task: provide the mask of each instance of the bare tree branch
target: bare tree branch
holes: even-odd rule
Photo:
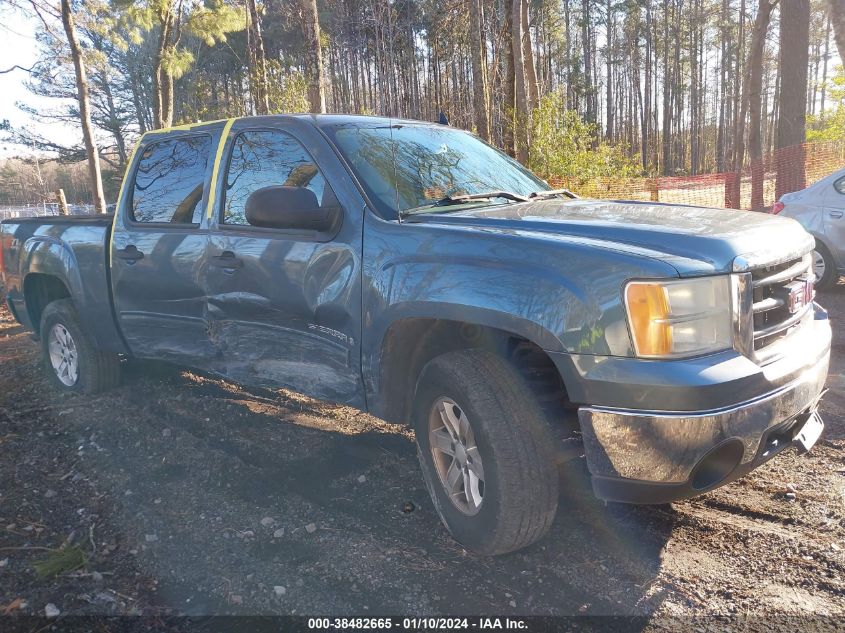
[[[36,66],[34,65],[29,68],[25,68],[16,64],[11,67],[7,69],[0,70],[0,74],[6,74],[12,72],[17,69],[19,69],[30,74]]]

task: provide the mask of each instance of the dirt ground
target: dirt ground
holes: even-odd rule
[[[463,550],[442,528],[421,482],[410,432],[349,409],[311,401],[283,391],[251,390],[182,370],[142,364],[130,365],[120,388],[101,396],[60,396],[44,381],[37,344],[4,312],[0,313],[0,615],[42,615],[52,607],[62,614],[500,614],[542,615],[609,614],[662,616],[815,614],[845,618],[845,330],[837,320],[845,308],[845,284],[818,298],[831,311],[835,340],[829,386],[822,408],[827,430],[808,457],[791,449],[742,480],[694,500],[658,507],[608,506],[593,499],[580,476],[566,480],[558,517],[549,537],[526,550],[498,558],[478,557]]]

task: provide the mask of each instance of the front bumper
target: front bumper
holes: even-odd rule
[[[649,411],[611,407],[585,406],[578,411],[583,438],[585,454],[595,494],[605,500],[635,503],[663,503],[691,497],[730,482],[746,474],[790,445],[816,406],[824,388],[829,364],[830,328],[826,319],[812,323],[816,333],[814,350],[804,349],[803,365],[790,381],[762,395],[735,405],[700,411]]]

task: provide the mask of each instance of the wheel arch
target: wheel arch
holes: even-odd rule
[[[824,234],[814,231],[810,231],[810,233],[814,239],[824,247],[835,263],[838,272],[843,270],[843,264],[837,254],[836,249],[833,248],[828,238]]]
[[[65,281],[56,275],[43,273],[31,272],[23,279],[23,292],[27,316],[30,322],[31,328],[36,336],[40,336],[40,326],[42,313],[49,303],[60,299],[71,298],[71,293]]]
[[[523,376],[531,389],[547,404],[568,404],[565,384],[553,361],[541,345],[521,332],[505,329],[474,320],[427,316],[407,316],[392,322],[386,329],[372,360],[371,375],[373,386],[370,409],[376,415],[392,422],[408,423],[418,379],[425,365],[434,358],[447,352],[465,349],[483,349],[494,353],[512,362]]]

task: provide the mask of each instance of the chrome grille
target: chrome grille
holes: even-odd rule
[[[798,327],[812,308],[813,291],[812,284],[814,278],[811,267],[811,259],[809,254],[800,258],[791,260],[778,264],[759,268],[752,271],[752,302],[754,351],[759,350],[785,337]]]

